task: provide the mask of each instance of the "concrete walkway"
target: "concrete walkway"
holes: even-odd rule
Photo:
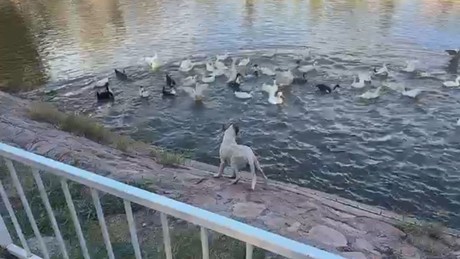
[[[403,217],[396,214],[309,189],[270,180],[266,186],[262,181],[258,183],[255,191],[251,191],[248,177],[236,185],[230,185],[230,180],[225,178],[213,179],[210,175],[218,170],[215,166],[192,161],[182,168],[168,168],[158,164],[149,157],[148,152],[141,149],[134,151],[123,152],[55,129],[50,125],[29,120],[25,114],[25,108],[29,105],[28,101],[16,98],[0,92],[0,141],[67,163],[119,180],[149,179],[158,193],[280,234],[350,258],[460,258],[460,239],[448,234],[441,234],[435,237],[406,233],[394,225]]]

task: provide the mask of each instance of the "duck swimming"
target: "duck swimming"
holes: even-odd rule
[[[172,87],[163,86],[162,91],[163,96],[176,96],[176,90]]]
[[[414,72],[416,68],[415,69],[415,64],[418,62],[414,60],[411,61],[406,61],[406,66],[402,71],[409,73],[410,73]]]
[[[156,71],[161,65],[157,54],[155,51],[155,55],[153,57],[149,57],[145,58],[145,60],[150,66],[152,70],[152,71]]]
[[[228,86],[234,89],[238,89],[239,91],[239,88],[242,82],[241,77],[243,76],[239,73],[237,73],[235,79],[227,83]]]
[[[353,81],[351,85],[354,89],[355,88],[359,89],[365,87],[365,83],[364,80],[363,80],[358,76],[359,77],[355,76],[354,75]]]
[[[248,99],[252,98],[252,94],[249,92],[239,91],[235,91],[234,93],[235,97],[239,98],[240,99]]]
[[[339,86],[338,84],[334,86],[334,88],[330,89],[332,88],[324,84],[320,84],[316,85],[316,86],[321,93],[325,94],[329,94],[334,90],[337,88],[340,88],[340,84]]]
[[[196,76],[190,76],[183,79],[182,84],[185,86],[191,86],[195,84],[196,84],[196,77],[198,76],[194,75]]]
[[[385,63],[384,63],[382,67],[378,69],[376,68],[374,68],[374,75],[379,76],[388,76],[389,72],[389,71]]]
[[[316,70],[317,61],[314,61],[312,65],[306,65],[298,67],[298,69],[300,72],[307,73],[311,71]]]
[[[174,79],[172,79],[172,78],[167,72],[166,74],[166,85],[169,87],[175,87],[176,85],[176,83]]]
[[[204,96],[204,91],[208,88],[208,84],[202,84],[196,83],[195,87],[194,88],[190,87],[183,87],[182,89],[192,97],[196,102],[200,102],[203,100]]]
[[[460,85],[460,76],[458,76],[455,81],[447,81],[443,82],[443,86],[446,87],[459,87]]]
[[[290,70],[286,70],[288,71],[283,71],[276,73],[276,75],[275,79],[277,83],[281,86],[286,86],[291,85],[294,79],[294,76]]]
[[[146,90],[145,90],[143,86],[140,86],[139,92],[139,96],[142,98],[146,98],[149,97],[149,92]]]
[[[108,81],[105,85],[105,91],[100,93],[98,92],[96,92],[97,100],[100,101],[105,101],[109,100],[112,101],[114,100],[114,96],[112,92],[110,91]]]
[[[273,85],[263,84],[261,89],[269,94],[268,102],[272,104],[282,104],[284,101],[284,97],[282,92],[278,90],[278,86],[276,80],[274,80],[273,83]]]
[[[125,70],[121,71],[116,69],[114,69],[115,74],[118,79],[121,80],[127,80],[128,78],[127,74],[126,74]]]
[[[260,69],[261,73],[266,75],[269,76],[275,76],[276,74],[272,69],[265,67],[261,67]]]
[[[242,58],[238,64],[238,66],[245,66],[249,64],[250,62],[250,58],[244,58],[243,60]]]
[[[194,65],[194,64],[191,60],[187,59],[185,60],[183,60],[180,65],[179,70],[183,72],[188,72],[193,69]]]

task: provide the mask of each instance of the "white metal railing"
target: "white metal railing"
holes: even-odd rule
[[[252,259],[254,245],[255,246],[289,258],[307,258],[338,259],[342,257],[281,236],[190,205],[167,198],[84,170],[7,145],[0,142],[0,155],[4,159],[12,180],[35,236],[38,241],[41,254],[45,259],[50,258],[47,248],[39,230],[28,201],[25,195],[12,160],[31,167],[34,178],[60,248],[62,258],[68,259],[69,255],[40,175],[44,172],[50,173],[60,177],[62,188],[80,246],[83,257],[89,259],[90,255],[67,183],[70,180],[90,188],[92,197],[109,259],[117,257],[113,251],[99,196],[101,191],[123,199],[131,239],[136,259],[141,259],[142,257],[131,205],[132,202],[160,212],[163,235],[165,255],[167,259],[173,259],[168,221],[168,215],[178,218],[199,226],[202,246],[202,255],[204,259],[209,259],[208,229],[218,232],[246,243],[246,259]],[[33,254],[30,249],[2,183],[0,180],[0,195],[7,210],[21,245],[15,245],[2,217],[0,215],[0,246],[6,249],[12,254],[20,258],[42,258]]]

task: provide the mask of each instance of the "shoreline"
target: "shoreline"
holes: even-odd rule
[[[254,192],[250,190],[248,173],[242,173],[243,178],[238,185],[230,185],[230,180],[223,178],[215,180],[212,176],[218,167],[195,161],[187,161],[184,166],[176,168],[163,166],[154,161],[146,152],[121,151],[59,130],[49,124],[33,121],[26,116],[30,101],[22,99],[0,92],[0,108],[3,112],[0,116],[0,141],[66,163],[121,181],[129,180],[146,179],[152,182],[156,193],[250,224],[349,258],[435,258],[460,258],[460,231],[452,229],[442,229],[439,237],[417,236],[403,229],[402,225],[414,223],[417,227],[418,221],[395,213],[333,195],[294,185],[270,180],[267,186],[259,181]]]

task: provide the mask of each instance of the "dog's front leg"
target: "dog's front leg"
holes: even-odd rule
[[[219,168],[218,173],[213,176],[216,178],[218,178],[222,176],[225,166],[225,161],[221,161]]]

